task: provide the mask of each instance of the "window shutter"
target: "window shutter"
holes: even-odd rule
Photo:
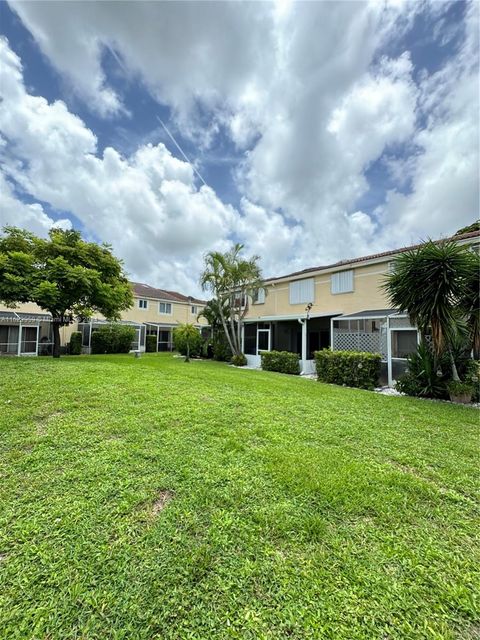
[[[312,278],[290,282],[289,289],[289,300],[290,304],[298,304],[314,302],[314,279]]]
[[[353,279],[353,270],[349,270],[347,271],[343,271],[332,274],[331,279],[331,294],[338,294],[342,293],[353,292],[354,288]]]

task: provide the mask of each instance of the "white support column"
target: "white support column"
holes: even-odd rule
[[[40,329],[40,325],[37,325],[36,342],[36,356],[38,356],[39,339]]]
[[[334,318],[333,316],[330,320],[330,348],[333,352],[334,348]]]
[[[17,351],[17,356],[20,356],[21,354],[21,349],[22,331],[22,324],[20,321],[19,326],[18,338]]]
[[[307,320],[304,320],[303,324],[302,325],[302,360],[305,361],[307,360]]]
[[[392,386],[392,369],[391,346],[391,337],[390,320],[390,316],[387,316],[386,323],[387,345],[387,360],[388,382],[388,386]]]
[[[156,352],[158,352],[159,339],[160,327],[161,326],[157,325],[157,339]]]
[[[92,328],[92,319],[89,324],[90,328],[89,333],[89,340],[88,342],[89,354],[91,354],[91,346]]]
[[[241,331],[241,352],[244,353],[245,337],[245,326],[246,325],[242,324]]]

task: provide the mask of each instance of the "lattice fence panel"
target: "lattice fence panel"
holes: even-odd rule
[[[381,344],[380,335],[378,332],[372,333],[367,333],[363,332],[359,333],[349,332],[339,332],[338,330],[334,330],[333,337],[333,346],[334,350],[364,351],[364,352],[377,353],[381,353]]]

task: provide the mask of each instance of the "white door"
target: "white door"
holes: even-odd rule
[[[271,351],[271,329],[257,329],[257,355],[260,355],[260,351]]]

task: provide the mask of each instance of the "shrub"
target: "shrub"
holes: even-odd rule
[[[146,335],[146,352],[156,352],[157,350],[157,336],[153,334],[149,334],[151,335]]]
[[[341,351],[331,351],[330,348],[315,352],[316,369],[319,381],[324,382],[368,389],[372,389],[377,385],[381,366],[381,355],[373,353],[363,352]]]
[[[188,336],[189,348],[189,353],[190,357],[200,357],[202,354],[202,350],[204,341],[199,331],[192,326],[194,325],[180,325],[173,330],[173,341],[176,352],[177,351],[182,355],[187,356],[187,338]],[[188,326],[188,330],[184,328]]]
[[[247,359],[245,355],[243,354],[239,354],[232,356],[231,361],[232,364],[239,367],[246,366],[247,364]]]
[[[470,360],[467,365],[465,375],[465,382],[471,385],[473,389],[472,398],[472,402],[476,403],[480,402],[480,361],[476,360]]]
[[[435,398],[447,398],[446,377],[450,371],[450,364],[448,358],[444,357],[436,360],[431,347],[423,340],[418,346],[416,352],[408,357],[408,371],[400,377],[396,384],[396,389],[401,392],[411,396]]]
[[[270,371],[274,371],[287,374],[298,375],[300,374],[300,366],[298,354],[285,351],[266,351],[261,353],[261,366],[263,370]]]
[[[92,332],[91,341],[91,347],[92,353],[127,353],[131,350],[131,346],[136,334],[134,327],[126,325],[111,323],[98,328]]]
[[[213,359],[219,361],[231,361],[232,353],[227,340],[223,332],[219,332],[214,336],[213,343]]]
[[[76,331],[71,334],[69,346],[69,351],[70,355],[80,355],[82,348],[82,332]]]

